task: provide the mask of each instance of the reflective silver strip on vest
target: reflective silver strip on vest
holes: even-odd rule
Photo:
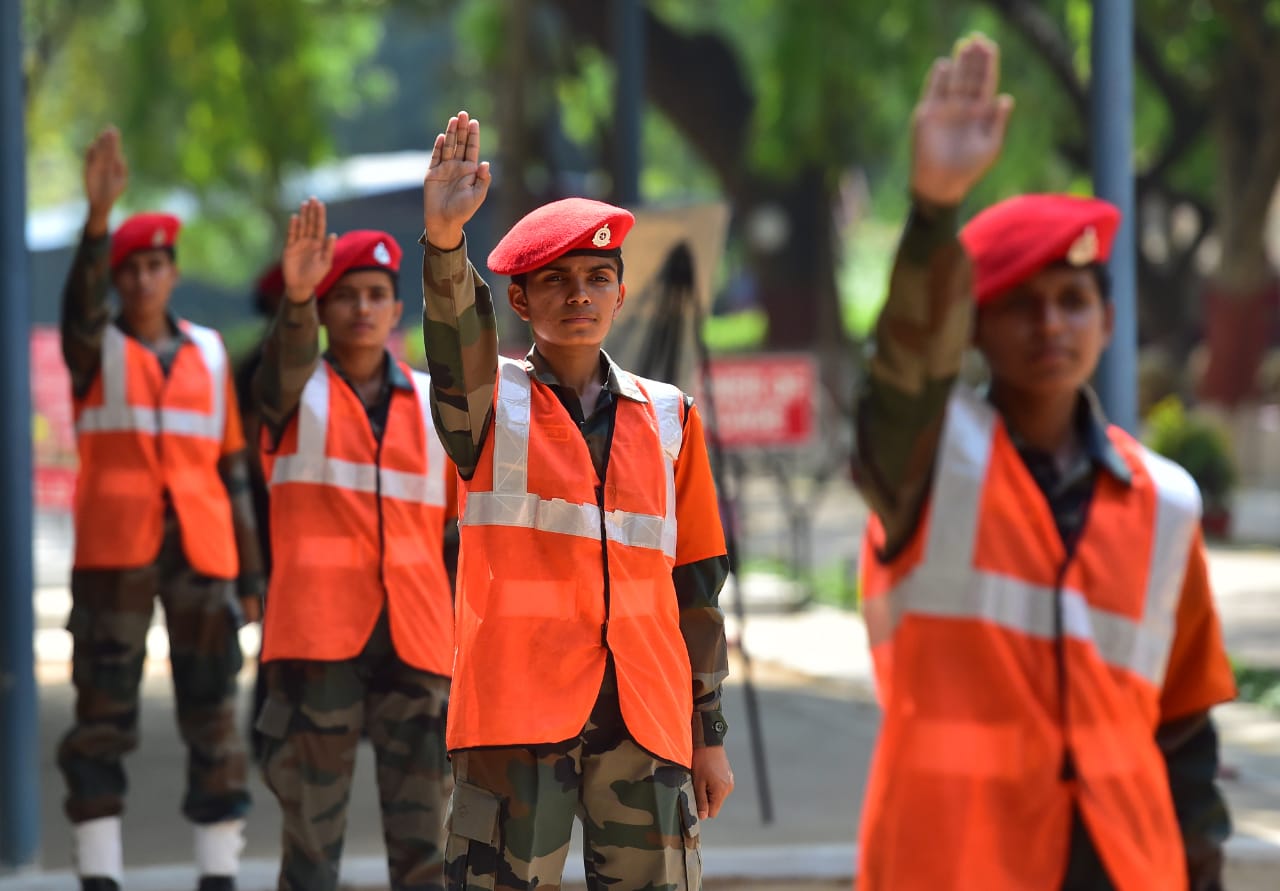
[[[463,525],[493,525],[521,527],[600,540],[600,511],[595,503],[576,504],[559,499],[544,499],[528,491],[528,457],[531,410],[531,381],[523,363],[500,357],[499,384],[494,409],[493,490],[469,493],[462,521]],[[626,546],[659,550],[674,558],[676,541],[674,462],[682,446],[683,426],[680,415],[682,395],[677,388],[657,382],[642,381],[657,414],[664,463],[667,508],[665,517],[615,510],[605,512],[605,537]]]
[[[226,381],[228,358],[222,341],[213,330],[187,322],[181,322],[182,330],[197,348],[212,382],[212,410],[208,413],[173,408],[130,405],[127,398],[126,337],[115,325],[108,325],[104,333],[100,371],[102,376],[104,397],[102,405],[83,409],[76,423],[78,432],[139,432],[152,435],[162,432],[220,442],[224,439],[226,420]]]
[[[327,363],[321,362],[305,384],[299,404],[297,450],[292,454],[279,456],[275,461],[270,482],[272,486],[287,483],[309,483],[372,494],[380,491],[383,496],[407,502],[443,506],[447,503],[443,469],[444,451],[431,422],[429,402],[430,380],[428,375],[414,372],[412,378],[424,428],[427,474],[418,474],[382,468],[374,464],[360,463],[330,457],[326,454],[329,416],[330,382]]]
[[[978,620],[1039,639],[1050,640],[1054,637],[1054,589],[973,567],[983,484],[989,462],[996,420],[995,412],[973,392],[959,384],[949,403],[930,506],[929,531],[922,562],[886,595],[865,603],[868,632],[873,646],[888,640],[905,616]],[[1129,670],[1157,686],[1163,683],[1183,577],[1199,515],[1199,495],[1189,477],[1181,468],[1144,450],[1143,459],[1157,489],[1157,510],[1153,549],[1147,557],[1148,579],[1142,617],[1138,620],[1090,605],[1081,591],[1063,589],[1063,632],[1066,637],[1092,643],[1102,660],[1113,667]]]

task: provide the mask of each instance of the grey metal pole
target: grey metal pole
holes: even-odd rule
[[[1097,375],[1099,395],[1110,420],[1133,434],[1138,426],[1137,393],[1137,339],[1135,221],[1135,191],[1133,175],[1133,9],[1131,0],[1094,0],[1092,30],[1091,129],[1092,171],[1096,195],[1117,205],[1124,216],[1109,259],[1115,310],[1115,328],[1110,347],[1103,355]]]
[[[617,0],[611,5],[614,53],[616,69],[614,132],[614,195],[619,204],[635,206],[640,200],[640,149],[644,100],[644,12],[641,0]]]
[[[38,731],[34,660],[31,407],[30,402],[29,343],[30,329],[25,226],[24,94],[22,70],[21,3],[9,0],[0,4],[0,178],[0,418],[5,429],[0,434],[0,563],[3,567],[4,600],[0,620],[0,870],[16,869],[33,864],[39,840]]]

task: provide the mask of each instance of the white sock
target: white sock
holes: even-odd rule
[[[77,873],[82,877],[103,877],[112,879],[119,885],[123,880],[123,864],[121,818],[116,815],[87,821],[74,825],[74,848]]]
[[[245,843],[243,837],[244,819],[237,819],[212,824],[194,825],[195,858],[199,876],[237,876],[239,869],[240,855]]]

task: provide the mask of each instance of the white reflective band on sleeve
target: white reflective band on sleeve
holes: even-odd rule
[[[122,432],[135,431],[152,435],[158,431],[157,414],[154,409],[124,405],[103,406],[84,409],[76,423],[77,432]]]
[[[1149,670],[1163,681],[1174,632],[1174,625],[1187,565],[1201,517],[1202,508],[1201,495],[1194,481],[1182,467],[1144,448],[1141,452],[1143,463],[1158,491],[1154,541],[1149,564],[1144,620],[1150,636],[1163,646],[1149,654]]]
[[[531,406],[531,385],[528,374],[522,363],[500,357],[500,379],[497,391],[492,434],[495,438],[493,477],[493,492],[506,494],[527,494],[529,429]]]
[[[183,322],[183,331],[199,350],[210,377],[212,393],[212,411],[205,435],[221,442],[225,431],[227,404],[228,370],[229,363],[225,347],[220,337],[214,330],[189,322]],[[169,413],[165,412],[162,424],[163,429],[171,429],[167,422]],[[191,433],[198,436],[203,434]]]
[[[424,479],[425,489],[421,502],[444,507],[447,503],[446,486],[452,484],[452,479],[446,479],[445,471],[447,466],[445,451],[434,424],[430,405],[431,381],[429,374],[413,370],[412,378],[422,420],[427,456],[427,475]]]
[[[494,483],[492,492],[472,492],[468,496],[462,524],[513,526],[600,540],[600,509],[595,503],[574,504],[560,499],[543,499],[527,490],[529,437],[531,413],[531,382],[523,363],[500,358],[500,378],[494,416]],[[604,530],[607,538],[625,546],[661,550],[674,558],[676,538],[673,457],[678,454],[683,433],[678,399],[684,398],[675,387],[644,381],[652,397],[663,396],[664,406],[656,405],[663,450],[667,493],[667,517],[613,510],[605,513]]]
[[[309,483],[373,494],[404,501],[442,506],[446,503],[445,481],[438,469],[444,461],[443,448],[429,425],[425,430],[428,464],[428,475],[379,468],[375,465],[328,457],[326,453],[329,415],[330,384],[328,366],[321,361],[304,387],[298,410],[298,439],[296,452],[276,459],[272,472],[271,486],[288,483]],[[416,388],[422,382],[414,380],[420,408],[423,403],[422,391]],[[429,424],[429,402],[424,423]]]
[[[938,475],[931,498],[929,537],[923,562],[883,597],[872,599],[865,604],[868,633],[873,646],[889,641],[900,622],[908,616],[982,621],[1038,639],[1051,640],[1054,634],[1054,589],[974,568],[973,556],[979,520],[978,511],[994,427],[994,412],[970,393],[959,389],[950,402],[940,450]],[[1163,682],[1182,580],[1198,513],[1199,498],[1184,471],[1166,461],[1148,456],[1145,461],[1158,490],[1156,527],[1143,615],[1140,620],[1091,606],[1080,591],[1062,590],[1063,635],[1091,643],[1105,663],[1137,674],[1158,687]]]
[[[942,566],[969,567],[973,565],[982,495],[997,421],[994,410],[967,386],[957,384],[953,389],[948,405],[935,468],[935,478],[930,503],[929,535],[926,547],[925,562]]]

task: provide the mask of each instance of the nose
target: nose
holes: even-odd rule
[[[575,304],[591,304],[591,299],[587,284],[587,278],[583,275],[572,279],[568,302]]]

